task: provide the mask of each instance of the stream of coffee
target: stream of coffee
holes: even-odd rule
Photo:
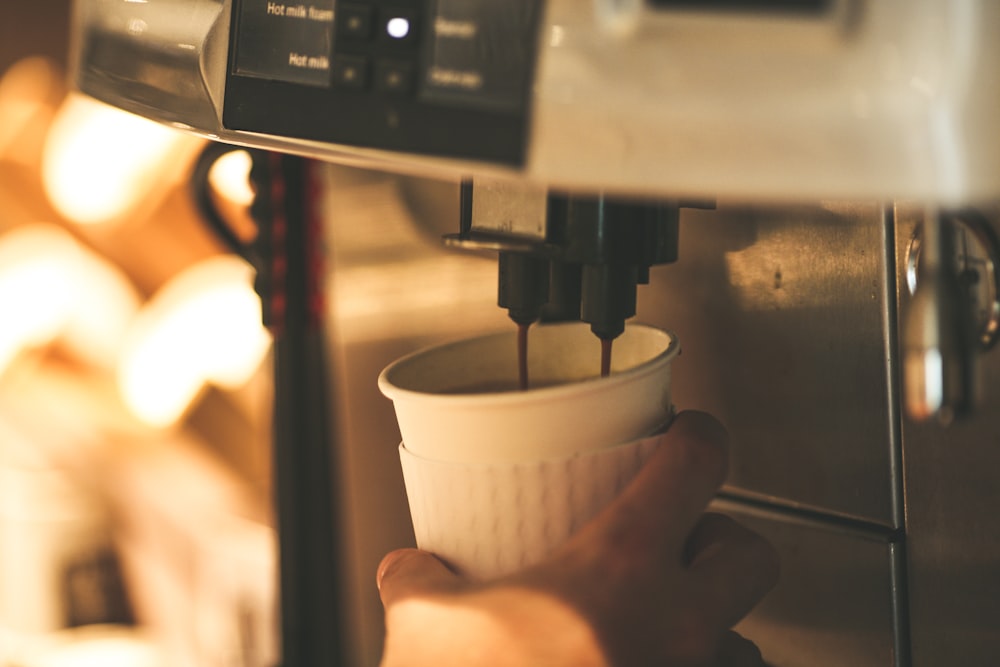
[[[611,369],[612,345],[614,339],[603,339],[602,337],[601,342],[602,349],[601,356],[601,376],[606,377],[610,375]]]
[[[529,324],[518,324],[518,337],[517,335],[518,351],[519,384],[520,390],[527,390],[529,385],[527,348]]]

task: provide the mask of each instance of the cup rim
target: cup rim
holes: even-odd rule
[[[494,332],[478,336],[464,338],[426,347],[403,356],[385,367],[378,377],[378,388],[384,396],[394,401],[399,399],[438,403],[450,403],[459,406],[504,405],[529,401],[534,402],[556,400],[568,393],[579,394],[606,390],[656,371],[662,364],[670,362],[680,351],[679,337],[671,330],[637,322],[628,322],[625,327],[649,330],[669,336],[669,343],[665,349],[653,357],[624,371],[616,372],[607,377],[595,377],[558,385],[513,391],[489,392],[470,394],[438,393],[414,390],[398,386],[389,379],[391,375],[414,360],[427,354],[475,340],[512,336],[512,332]],[[581,322],[562,322],[537,325],[548,328],[580,326]]]

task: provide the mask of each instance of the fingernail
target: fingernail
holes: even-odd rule
[[[381,591],[383,578],[390,567],[392,567],[399,559],[401,555],[400,552],[396,551],[386,555],[382,560],[377,570],[376,577],[376,585],[378,590]]]
[[[687,427],[702,432],[711,437],[728,440],[728,432],[724,425],[714,416],[706,412],[691,410],[687,410],[676,415],[674,421],[675,424],[683,423]]]

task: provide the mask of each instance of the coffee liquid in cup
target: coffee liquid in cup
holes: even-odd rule
[[[441,390],[435,393],[449,395],[469,395],[520,392],[521,390],[514,379],[506,380],[483,381],[465,385],[457,386]],[[572,381],[535,381],[532,385],[531,389],[541,389],[569,384]]]

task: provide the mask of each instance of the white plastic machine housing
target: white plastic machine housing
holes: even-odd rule
[[[1000,4],[992,0],[833,0],[822,13],[684,10],[642,0],[548,0],[542,9],[533,77],[526,112],[528,122],[523,165],[511,166],[229,130],[222,123],[230,33],[231,0],[76,0],[74,78],[82,91],[115,106],[229,142],[294,151],[333,161],[359,162],[384,168],[453,176],[474,174],[519,175],[543,184],[636,194],[675,194],[777,200],[809,198],[912,198],[944,204],[973,203],[1000,195]]]

